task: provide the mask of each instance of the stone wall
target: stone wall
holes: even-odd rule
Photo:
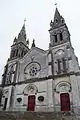
[[[63,113],[59,112],[55,113],[57,112],[52,113],[54,112],[47,112],[49,113],[45,112],[7,112],[1,111],[0,114],[0,120],[80,120],[80,115],[76,115],[72,113],[68,112],[69,113]]]

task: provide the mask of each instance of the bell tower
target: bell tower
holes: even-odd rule
[[[25,24],[23,24],[22,28],[19,34],[18,33],[18,38],[15,37],[14,42],[13,40],[13,45],[11,46],[11,50],[10,59],[9,60],[20,58],[21,58],[28,52],[29,48],[29,41],[27,40],[26,42],[26,35]]]
[[[16,81],[17,78],[18,80],[17,75],[18,74],[17,70],[19,67],[19,60],[24,57],[24,56],[29,50],[29,40],[26,41],[26,36],[25,23],[24,23],[20,32],[20,34],[19,32],[17,39],[16,36],[13,42],[13,46],[12,44],[11,49],[10,58],[8,60],[4,70],[4,74],[2,76],[2,85],[5,86],[7,84],[15,83]]]
[[[49,32],[50,34],[50,47],[54,47],[54,46],[62,44],[66,42],[70,41],[70,34],[67,27],[64,19],[60,14],[57,8],[56,8],[53,22],[51,19]]]
[[[68,111],[72,110],[73,111],[77,111],[78,113],[78,109],[80,105],[80,100],[79,96],[80,96],[79,92],[79,88],[78,84],[80,77],[80,70],[79,66],[78,59],[75,54],[74,49],[72,46],[70,38],[70,34],[67,26],[64,19],[60,14],[57,8],[56,7],[54,18],[54,20],[50,22],[50,27],[49,31],[50,35],[49,54],[50,61],[49,62],[49,66],[52,70],[52,74],[54,78],[53,85],[54,89],[55,87],[54,96],[54,102],[55,110],[57,111],[61,110],[62,111]]]

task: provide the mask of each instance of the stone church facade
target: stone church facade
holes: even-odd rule
[[[40,48],[36,47],[34,39],[31,48],[29,48],[29,41],[26,37],[25,24],[23,26],[17,38],[14,39],[13,44],[11,47],[11,51],[10,56],[4,69],[4,73],[2,76],[2,83],[1,85],[2,89],[2,93],[0,103],[0,110],[13,111],[43,111],[47,112],[62,111],[68,111],[79,112],[80,110],[80,70],[78,62],[78,58],[76,56],[74,52],[74,48],[72,46],[70,38],[70,34],[67,26],[64,19],[60,14],[57,8],[56,7],[54,18],[54,20],[50,22],[50,30],[49,28],[50,38],[49,49],[47,50],[43,50]]]

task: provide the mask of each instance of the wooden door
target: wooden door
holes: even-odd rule
[[[8,98],[5,98],[5,100],[3,110],[6,110]]]
[[[61,111],[70,111],[70,98],[68,93],[63,93],[61,94],[60,95],[61,107]]]
[[[32,96],[28,96],[28,111],[34,111],[35,107],[35,95],[30,95]]]

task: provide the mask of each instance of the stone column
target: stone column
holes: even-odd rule
[[[9,111],[10,109],[10,102],[12,89],[12,86],[10,86],[9,89],[9,94],[7,104],[6,110]]]
[[[48,106],[47,111],[49,112],[53,112],[54,110],[54,106],[53,93],[53,84],[52,86],[53,81],[54,80],[50,79],[46,81],[47,83],[47,102]]]

